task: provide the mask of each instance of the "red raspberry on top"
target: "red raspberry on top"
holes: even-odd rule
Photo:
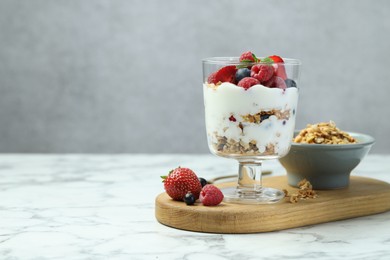
[[[224,196],[220,189],[215,186],[211,184],[208,184],[204,186],[200,193],[200,197],[199,198],[203,205],[206,206],[215,206],[221,203],[224,197]]]
[[[264,64],[257,64],[251,67],[251,77],[255,78],[261,82],[262,83],[267,81],[272,78],[272,77],[274,74],[274,69],[272,65]]]
[[[168,176],[160,176],[163,180],[165,190],[170,197],[175,200],[182,201],[187,193],[190,192],[194,195],[195,199],[198,199],[200,192],[202,188],[201,184],[197,176],[191,169],[179,167],[169,172]]]
[[[241,55],[239,59],[240,62],[258,62],[259,60],[252,52],[248,51],[249,52],[246,52],[242,54]]]
[[[232,65],[230,65],[228,66],[222,67],[222,68],[215,72],[209,75],[209,76],[206,82],[216,84],[219,82],[226,82],[235,83],[235,74],[237,70],[236,66]]]
[[[246,90],[255,85],[260,84],[259,80],[258,80],[255,78],[250,77],[246,77],[242,79],[241,79],[238,84],[239,87],[243,87]]]

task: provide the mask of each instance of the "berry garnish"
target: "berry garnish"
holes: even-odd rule
[[[269,56],[270,60],[271,59],[276,63],[284,63],[284,61],[281,57],[276,55]]]
[[[188,205],[192,205],[194,204],[196,200],[194,196],[191,192],[187,192],[184,197],[184,199],[183,199],[186,204]]]
[[[273,65],[275,73],[276,76],[280,77],[284,80],[287,79],[287,76],[284,65],[283,66],[284,61],[281,57],[276,55],[273,55],[268,57],[273,60],[274,64]]]
[[[257,64],[251,67],[251,77],[255,78],[261,82],[262,83],[263,83],[271,79],[274,73],[274,68],[271,66],[273,65],[263,64]]]
[[[287,87],[285,82],[281,77],[275,76],[268,81],[264,83],[264,85],[270,88],[275,88],[286,89],[286,87]]]
[[[220,189],[215,186],[211,184],[206,184],[208,185],[204,186],[200,193],[200,197],[199,198],[203,205],[206,206],[215,206],[221,203],[224,197],[224,196]]]
[[[232,65],[227,66],[223,67],[222,68],[215,72],[209,75],[207,82],[210,83],[216,84],[220,82],[222,83],[225,82],[235,83],[236,66]]]
[[[236,71],[235,78],[236,82],[238,82],[242,79],[246,77],[250,77],[251,71],[250,69],[246,68],[241,68]]]
[[[255,85],[260,84],[259,80],[255,79],[257,78],[250,77],[246,77],[241,80],[240,81],[237,85],[240,87],[242,87],[246,90]]]
[[[287,88],[294,87],[296,88],[297,86],[296,82],[294,80],[290,79],[286,79],[285,81]]]
[[[264,115],[260,115],[260,122],[261,122],[267,119],[272,115],[268,114],[262,114]]]
[[[252,52],[248,51],[249,52],[246,52],[242,54],[241,55],[239,59],[240,62],[258,62],[259,60]]]
[[[232,115],[229,117],[229,121],[236,122],[236,118]]]
[[[190,191],[194,196],[198,200],[200,192],[202,188],[200,181],[196,175],[191,169],[179,167],[169,172],[168,176],[161,176],[162,180],[163,178],[164,187],[168,195],[174,200],[183,201],[185,195]]]
[[[201,177],[200,176],[199,180],[201,184],[202,188],[203,187],[208,184],[207,180]]]

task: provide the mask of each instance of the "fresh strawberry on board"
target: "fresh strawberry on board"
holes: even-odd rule
[[[275,75],[285,80],[287,79],[287,76],[284,65],[283,66],[284,61],[281,57],[276,55],[273,55],[268,57],[273,60],[274,64],[273,65],[275,73]]]
[[[179,167],[169,172],[168,176],[161,176],[162,180],[163,178],[164,187],[168,195],[173,199],[178,201],[182,201],[187,193],[190,192],[194,195],[195,200],[199,198],[200,191],[202,190],[202,187],[198,177],[191,169]]]
[[[222,67],[222,68],[215,72],[209,75],[207,82],[210,83],[216,84],[220,82],[226,82],[235,83],[235,75],[237,70],[236,66],[232,65],[230,65],[228,66]]]

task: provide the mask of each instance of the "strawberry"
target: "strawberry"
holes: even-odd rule
[[[204,186],[200,193],[200,197],[199,198],[203,205],[206,206],[215,206],[221,203],[224,197],[224,196],[220,189],[215,186],[211,184],[208,184]]]
[[[287,76],[284,65],[283,66],[284,61],[281,57],[276,55],[273,55],[268,57],[273,60],[274,64],[273,65],[275,73],[276,76],[280,77],[284,80],[288,79],[287,78]]]
[[[258,62],[259,60],[252,52],[248,51],[249,52],[246,52],[242,54],[241,55],[239,59],[240,62]]]
[[[273,55],[268,57],[274,61],[274,63],[284,63],[284,61],[281,57],[276,55]]]
[[[260,84],[259,80],[255,79],[257,78],[250,77],[246,77],[239,81],[239,83],[237,84],[239,87],[243,87],[246,90],[253,86],[254,85]]]
[[[255,78],[260,81],[260,83],[266,82],[267,81],[272,78],[272,77],[274,73],[274,69],[271,65],[267,64],[257,64],[251,67],[251,77]]]
[[[230,65],[228,66],[222,67],[222,68],[215,72],[209,75],[209,76],[206,82],[216,84],[219,82],[226,82],[235,83],[235,74],[237,69],[236,66],[232,65]]]
[[[190,192],[194,195],[196,201],[199,197],[199,195],[202,188],[201,184],[197,176],[191,169],[179,167],[169,172],[168,176],[160,176],[163,180],[165,190],[170,197],[175,200],[182,201],[187,193]]]

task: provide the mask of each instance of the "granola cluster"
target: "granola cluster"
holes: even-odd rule
[[[220,135],[216,132],[214,132],[214,140],[217,140],[212,144],[215,150],[220,153],[232,154],[259,155],[271,155],[275,154],[275,144],[271,143],[267,144],[264,148],[260,149],[259,148],[256,140],[252,140],[248,142],[244,142],[243,140],[239,139],[227,138],[226,136]],[[279,120],[288,120],[290,117],[290,109],[284,110],[280,110],[275,109],[268,111],[261,111],[255,114],[251,114],[241,115],[242,121],[236,125],[241,129],[242,135],[244,135],[244,129],[246,124],[260,124],[271,116],[275,116]],[[237,121],[235,117],[232,114],[229,118],[230,121],[235,122]],[[228,129],[227,126],[224,131]]]
[[[271,116],[277,116],[275,117],[279,120],[288,120],[290,116],[290,110],[285,110],[283,111],[274,109],[270,111],[262,111],[258,113],[254,114],[249,114],[241,116],[244,122],[259,124],[260,123]]]
[[[300,131],[300,132],[293,140],[293,142],[297,143],[320,144],[346,144],[357,143],[357,140],[351,136],[347,133],[338,129],[333,121],[328,122],[324,122],[316,124],[308,124],[306,128]]]
[[[299,189],[297,193],[294,193],[290,195],[287,190],[283,190],[285,194],[285,197],[288,198],[291,203],[296,203],[300,200],[305,199],[312,199],[317,198],[317,194],[313,189],[311,183],[305,179],[302,179],[298,184]]]
[[[229,140],[228,138],[224,136],[220,136],[216,134],[217,143],[213,143],[214,149],[218,152],[230,154],[234,154],[257,155],[271,155],[275,153],[275,148],[273,144],[269,144],[265,147],[265,151],[261,152],[258,149],[256,140],[252,140],[248,143],[241,140],[237,140],[230,138]]]

